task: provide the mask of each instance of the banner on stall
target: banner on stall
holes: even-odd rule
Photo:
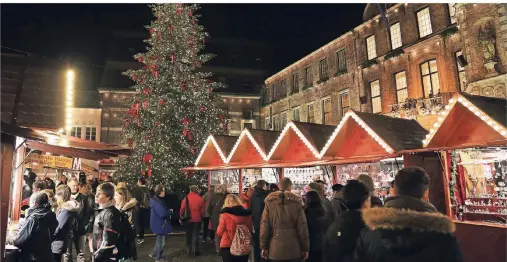
[[[33,154],[29,155],[26,161],[27,165],[35,163],[42,166],[46,166],[50,167],[59,168],[71,169],[73,165],[73,158],[60,156],[44,155],[31,155]]]

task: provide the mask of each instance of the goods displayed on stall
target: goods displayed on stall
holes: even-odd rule
[[[332,174],[331,167],[326,167],[318,166],[316,167],[288,168],[284,168],[284,177],[290,178],[293,183],[293,193],[299,194],[303,196],[307,194],[305,193],[309,190],[307,186],[311,183],[318,180],[324,181],[326,184],[325,191],[328,196],[332,191]]]
[[[272,170],[271,168],[266,169],[262,169],[258,168],[260,169],[244,169],[243,176],[243,189],[247,188],[254,187],[259,180],[263,180],[270,184],[273,183],[278,183],[277,175],[276,170]]]
[[[213,185],[217,185],[224,184],[228,187],[228,192],[231,193],[238,194],[239,192],[239,171],[237,170],[218,170],[216,171],[210,171],[210,184]]]
[[[398,170],[403,168],[403,157],[398,158],[390,158],[382,160],[378,162],[349,164],[341,165],[337,166],[337,183],[345,185],[348,180],[356,179],[360,175],[364,174],[370,176],[374,182],[375,188],[375,195],[383,201],[389,196],[389,190],[391,181],[393,181],[395,175]]]
[[[507,148],[503,147],[497,147],[493,148],[467,149],[451,151],[451,185],[454,185],[450,188],[454,209],[454,218],[463,221],[476,221],[507,225]]]

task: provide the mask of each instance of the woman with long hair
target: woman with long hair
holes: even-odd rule
[[[54,234],[54,239],[51,246],[52,252],[56,262],[61,262],[62,256],[67,250],[76,227],[78,212],[80,208],[80,203],[73,199],[71,199],[71,190],[69,186],[62,184],[57,187],[55,196],[57,205],[56,213],[58,224]]]
[[[55,194],[53,190],[49,189],[45,189],[40,191],[44,193],[48,196],[50,206],[52,211],[55,213],[58,207],[58,206],[57,202],[55,198]]]
[[[115,207],[128,218],[129,223],[132,228],[132,232],[135,232],[135,221],[137,209],[137,200],[134,198],[132,198],[130,193],[126,187],[117,187],[115,190],[114,200],[115,198]],[[121,256],[118,260],[122,261],[137,260],[137,255],[135,243],[135,233],[131,239],[125,243],[129,243],[127,247],[117,247],[123,251]]]
[[[253,221],[252,220],[251,211],[244,208],[239,198],[236,195],[230,194],[226,196],[224,204],[222,208],[216,235],[221,237],[220,244],[220,253],[224,262],[247,262],[250,254],[247,254],[240,256],[231,255],[231,248],[238,226],[246,226],[251,233]]]
[[[323,250],[325,235],[327,227],[326,212],[322,202],[322,198],[318,192],[313,190],[306,193],[306,197],[305,214],[307,221],[309,234],[310,244],[310,248],[309,255],[307,261],[312,262],[323,262]]]

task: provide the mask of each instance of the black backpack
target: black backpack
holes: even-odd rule
[[[136,235],[131,225],[130,226],[128,215],[125,213],[120,211],[120,229],[119,233],[117,246],[118,252],[118,257],[125,259],[131,258],[135,261],[137,258],[135,240]]]

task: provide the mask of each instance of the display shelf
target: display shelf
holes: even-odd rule
[[[505,197],[498,198],[496,197],[467,197],[467,199],[485,199],[500,200],[507,200],[507,198]]]
[[[492,206],[484,205],[464,205],[467,207],[474,207],[489,208],[506,208],[507,210],[507,206],[498,206],[490,205]]]

